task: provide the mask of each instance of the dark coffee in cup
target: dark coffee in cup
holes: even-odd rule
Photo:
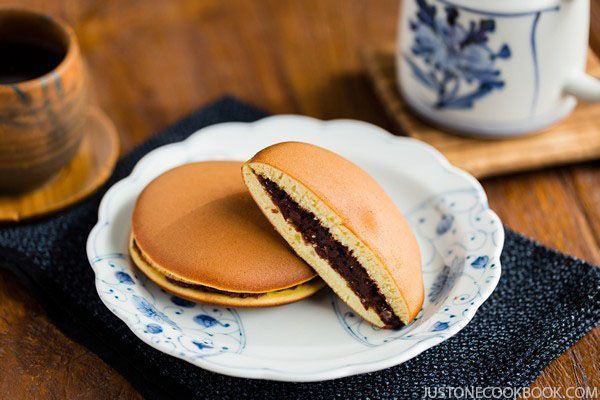
[[[11,9],[0,9],[0,195],[30,190],[46,182],[66,165],[76,154],[82,136],[83,126],[88,109],[84,71],[77,41],[72,29],[62,21],[45,15],[25,10]]]
[[[3,59],[0,65],[0,84],[5,84],[16,83],[33,79],[38,78],[55,69],[63,59],[65,54],[64,50],[55,44],[51,43],[38,43],[18,38],[0,38],[0,53]]]

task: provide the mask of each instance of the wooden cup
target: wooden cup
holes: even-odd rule
[[[82,137],[84,123],[88,107],[84,71],[79,47],[73,30],[63,22],[35,12],[15,9],[0,9],[0,38],[4,40],[11,39],[52,46],[61,51],[62,59],[55,68],[36,78],[16,82],[0,84],[0,194],[23,192],[38,187],[52,177],[74,157]]]

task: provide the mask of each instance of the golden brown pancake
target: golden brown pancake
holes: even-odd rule
[[[328,150],[307,143],[287,142],[274,145],[262,150],[243,166],[244,180],[253,197],[263,212],[281,235],[303,259],[311,265],[340,298],[365,319],[378,327],[397,328],[410,323],[421,309],[424,297],[420,252],[415,238],[406,220],[390,198],[373,178],[353,163]]]
[[[152,280],[167,291],[191,300],[231,306],[267,306],[283,304],[303,299],[318,291],[323,285],[312,269],[292,252],[283,240],[275,232],[256,206],[244,185],[240,174],[241,162],[214,161],[186,164],[166,172],[149,183],[139,196],[133,213],[130,252],[133,262]]]

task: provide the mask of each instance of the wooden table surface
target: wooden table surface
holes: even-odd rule
[[[275,113],[298,113],[320,118],[353,118],[368,121],[393,131],[394,127],[377,101],[360,65],[359,50],[363,46],[392,41],[395,36],[398,0],[276,0],[254,1],[190,0],[186,1],[140,0],[25,0],[8,2],[0,0],[0,5],[25,5],[66,19],[76,30],[94,82],[99,103],[118,127],[124,152],[130,149],[149,135],[224,93],[232,94]],[[39,305],[11,274],[3,271],[0,275],[0,398],[14,399],[39,398],[123,399],[140,397],[130,384],[92,353],[66,337],[50,323]],[[600,170],[598,162],[483,180],[491,206],[508,226],[543,243],[600,265]],[[600,331],[598,327],[548,366],[534,386],[562,386],[600,387]],[[596,51],[600,50],[600,1],[593,0],[591,43]]]

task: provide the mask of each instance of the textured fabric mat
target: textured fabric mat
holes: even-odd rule
[[[101,302],[95,290],[94,277],[85,252],[85,241],[96,220],[99,201],[108,187],[129,174],[136,162],[147,152],[161,145],[182,140],[200,128],[224,121],[251,121],[264,117],[265,113],[230,98],[225,98],[198,111],[153,137],[121,160],[107,185],[87,200],[59,214],[24,224],[0,227],[0,264],[15,272],[40,300],[51,318],[66,334],[89,348],[122,374],[146,397],[242,399],[247,398],[274,399],[376,399],[380,398],[417,399],[424,398],[425,388],[446,387],[528,386],[547,365],[600,321],[600,269],[547,248],[508,230],[502,258],[503,273],[496,290],[480,309],[470,324],[454,337],[401,365],[383,371],[325,382],[298,384],[233,378],[212,373],[157,351],[141,342]]]

